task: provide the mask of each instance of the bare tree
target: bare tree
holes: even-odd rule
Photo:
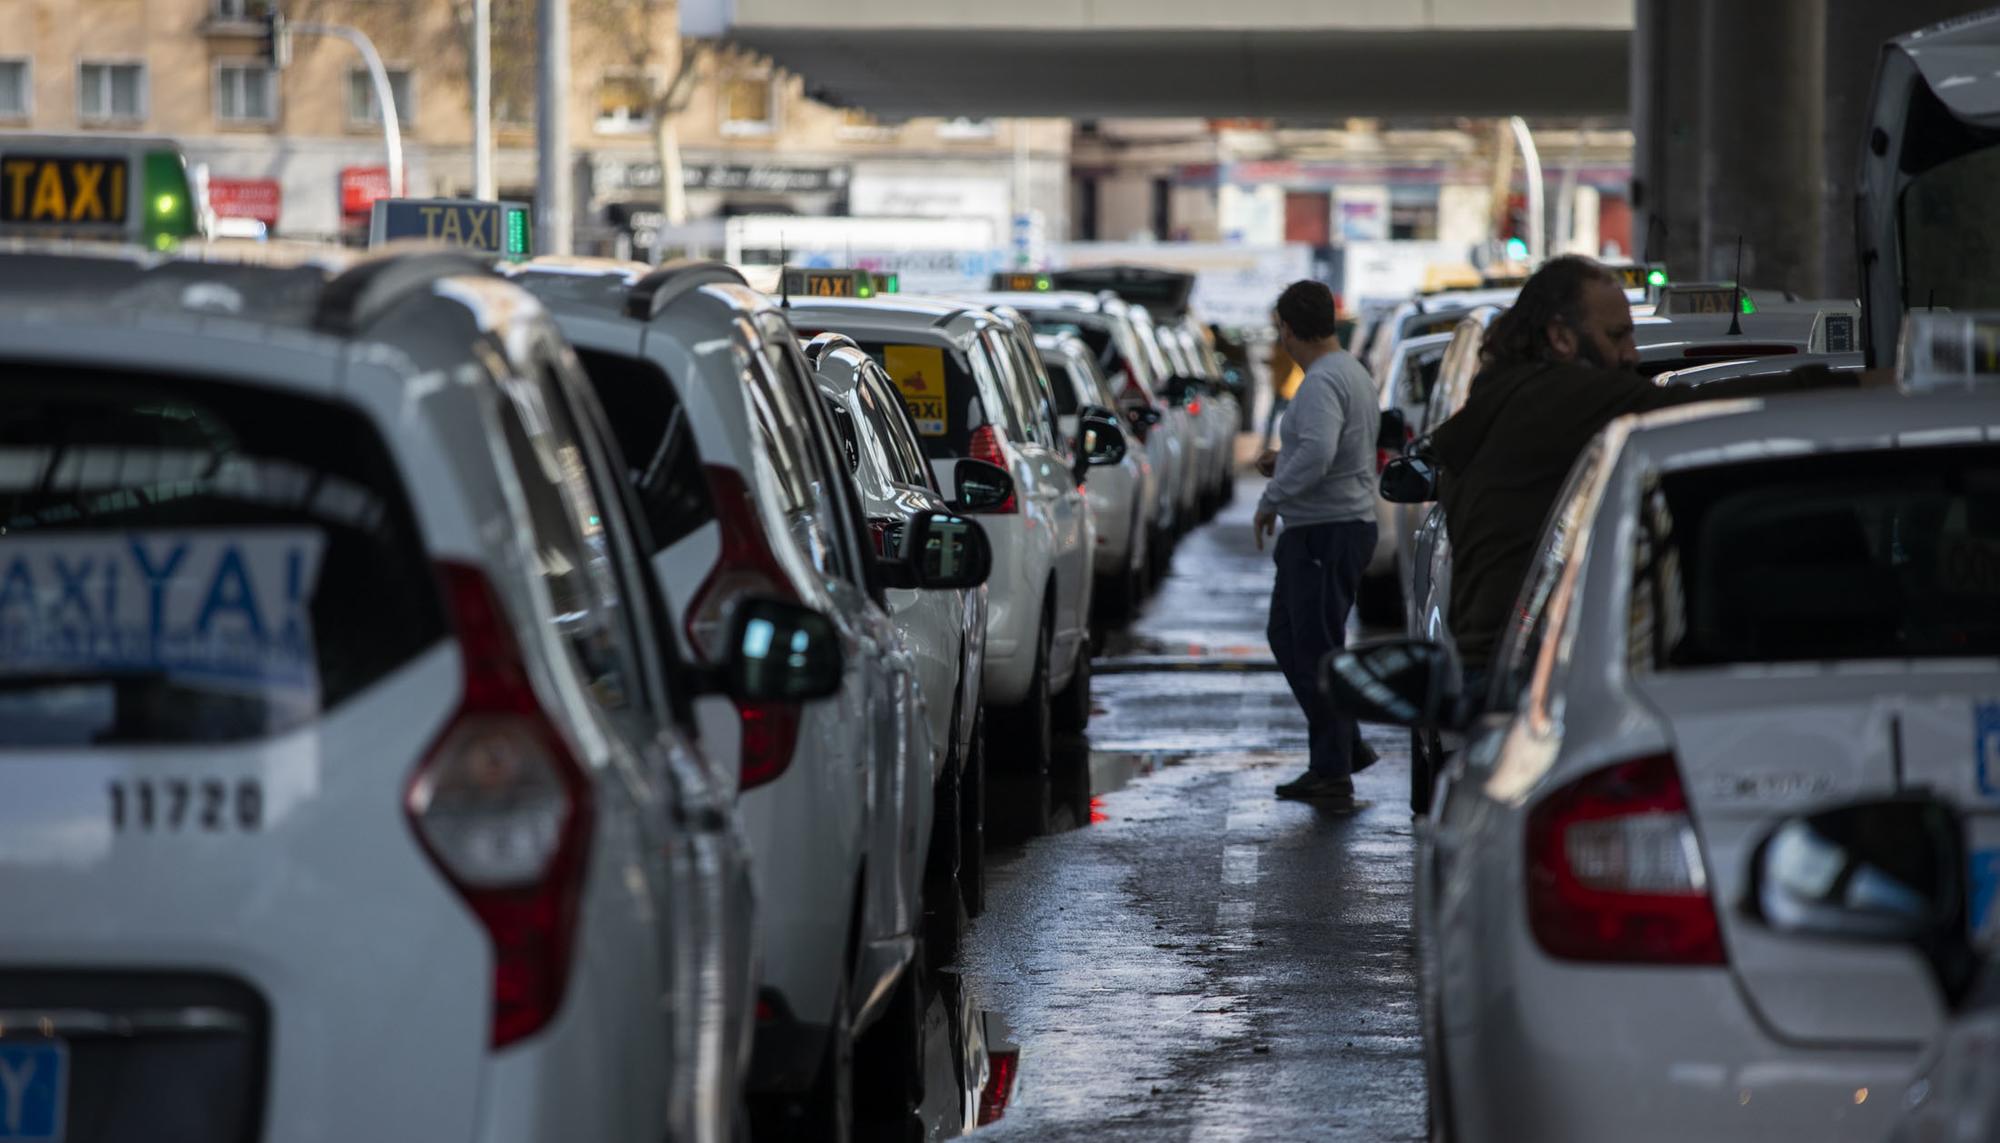
[[[680,115],[687,109],[709,59],[717,53],[714,44],[678,35],[678,0],[582,0],[572,6],[573,17],[619,58],[620,66],[635,76],[642,89],[646,113],[651,123],[660,173],[660,206],[666,225],[679,225],[687,222],[687,207],[678,131]]]

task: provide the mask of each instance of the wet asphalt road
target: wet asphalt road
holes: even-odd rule
[[[1068,742],[1047,793],[1004,783],[992,793],[995,831],[1038,834],[993,856],[989,911],[976,922],[959,965],[967,997],[1005,1020],[1020,1051],[1018,1082],[1004,1118],[979,1136],[1043,1140],[1422,1139],[1424,1106],[1409,916],[1412,843],[1404,733],[1370,727],[1381,762],[1357,778],[1358,795],[1372,803],[1360,816],[1338,817],[1272,798],[1271,787],[1304,768],[1305,725],[1263,642],[1272,564],[1252,547],[1249,522],[1260,483],[1242,480],[1235,503],[1182,543],[1170,578],[1131,630],[1109,639],[1095,682],[1096,710],[1087,739]]]

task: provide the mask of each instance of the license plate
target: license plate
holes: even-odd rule
[[[0,1043],[0,1141],[11,1143],[59,1143],[64,1138],[69,1059],[67,1045],[58,1039]]]

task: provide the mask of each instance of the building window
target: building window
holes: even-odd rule
[[[132,122],[144,120],[146,78],[144,65],[137,63],[87,63],[80,64],[78,96],[79,119],[85,123]]]
[[[226,123],[269,123],[275,119],[276,94],[274,73],[264,65],[252,63],[219,63],[215,69],[216,114],[219,121]]]
[[[721,131],[726,135],[766,135],[774,131],[776,102],[775,81],[769,74],[733,76],[724,83],[721,95]]]
[[[996,127],[991,119],[976,119],[960,117],[941,121],[937,126],[937,137],[942,140],[953,141],[980,141],[993,139],[996,134]]]
[[[897,126],[881,124],[872,113],[856,109],[844,109],[836,129],[836,137],[844,140],[857,141],[889,141],[894,139],[898,132]]]
[[[632,74],[609,74],[601,79],[598,87],[596,129],[601,133],[613,134],[642,132],[651,129],[652,120],[648,85],[643,76]]]
[[[270,8],[270,0],[211,0],[211,10],[216,21],[222,23],[238,23],[258,21],[262,19]]]
[[[347,88],[347,113],[350,126],[377,126],[382,121],[370,71],[363,67],[349,70]],[[385,68],[401,131],[407,133],[413,129],[416,113],[412,73],[407,68]]]
[[[31,111],[30,61],[23,59],[0,59],[0,120],[25,120],[30,117]]]

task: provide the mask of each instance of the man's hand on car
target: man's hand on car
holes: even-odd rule
[[[1279,453],[1276,449],[1266,449],[1260,453],[1255,462],[1256,471],[1261,475],[1267,478],[1273,476]]]

